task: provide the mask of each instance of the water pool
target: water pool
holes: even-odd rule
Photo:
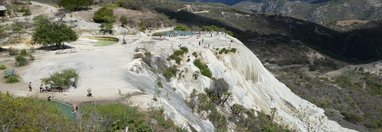
[[[115,44],[119,41],[119,39],[114,37],[100,36],[90,36],[88,37],[81,38],[77,41],[73,43],[84,45],[103,46],[107,46]]]
[[[52,101],[52,103],[54,103],[58,108],[58,109],[71,119],[74,119],[72,120],[76,119],[76,114],[74,113],[72,113],[72,108],[70,104],[62,102],[56,101]]]
[[[176,36],[174,35],[179,36],[187,36],[192,35],[192,32],[190,31],[184,31],[170,30],[172,31],[158,32],[153,34],[153,36]]]

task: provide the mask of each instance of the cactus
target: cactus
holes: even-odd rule
[[[7,78],[12,76],[16,76],[16,71],[15,70],[10,68],[11,69],[6,69],[5,72],[5,76],[3,77]]]

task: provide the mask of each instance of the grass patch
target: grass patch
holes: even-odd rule
[[[168,81],[170,81],[171,78],[175,76],[176,76],[177,70],[175,66],[171,66],[173,67],[169,67],[164,70],[163,75],[166,79]]]
[[[175,52],[171,55],[169,57],[170,60],[176,60],[174,61],[178,64],[180,64],[180,63],[182,60],[183,55],[188,53],[188,48],[186,47],[181,47],[180,50],[173,51]]]
[[[6,69],[6,66],[2,64],[0,64],[0,70],[2,70]]]
[[[170,120],[166,120],[163,115],[164,111],[163,109],[155,110],[151,110],[147,112],[139,112],[138,108],[118,103],[114,103],[110,104],[86,104],[81,106],[81,110],[85,113],[83,116],[85,122],[90,120],[95,117],[102,119],[98,126],[99,130],[106,131],[118,131],[122,130],[127,126],[129,127],[129,131],[148,132],[155,130],[170,131],[181,130],[180,128],[176,127],[174,123]],[[158,123],[152,124],[153,119]]]
[[[175,26],[174,30],[181,31],[189,31],[190,29],[185,25],[178,25],[176,26]]]
[[[288,130],[285,126],[279,125],[273,122],[270,116],[262,112],[256,112],[258,114],[257,118],[254,113],[255,113],[254,109],[247,109],[243,107],[244,106],[238,104],[234,104],[231,108],[232,112],[231,117],[230,115],[229,120],[233,122],[237,126],[236,131],[254,131],[273,132],[289,132],[292,130]]]
[[[19,78],[16,76],[11,76],[6,78],[6,83],[15,83],[19,82]]]
[[[9,94],[0,93],[0,108],[1,118],[0,122],[3,128],[7,128],[11,131],[39,131],[43,130],[50,131],[55,131],[59,130],[64,131],[77,131],[79,130],[75,123],[70,120],[62,111],[61,112],[57,106],[53,103],[38,99],[34,98],[14,97]]]
[[[200,59],[196,59],[195,61],[194,59],[194,64],[198,69],[199,67],[199,69],[201,72],[201,74],[207,77],[212,78],[212,74],[207,65],[202,62],[201,61]]]
[[[235,48],[229,48],[231,49],[227,48],[229,49],[225,48],[221,48],[223,49],[218,50],[220,49],[217,49],[219,54],[223,54],[236,53],[237,51],[237,49]]]

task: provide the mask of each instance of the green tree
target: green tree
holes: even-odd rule
[[[98,10],[94,13],[93,20],[98,23],[111,23],[115,22],[115,16],[113,15],[113,11],[111,7],[104,6],[106,7],[103,7]]]
[[[73,83],[77,83],[79,76],[76,70],[72,69],[67,69],[60,72],[57,72],[51,75],[49,76],[51,77],[41,79],[44,84],[52,86],[50,87],[52,88],[61,88],[68,89],[71,85],[72,87]]]
[[[126,16],[122,16],[121,18],[120,16],[120,21],[122,26],[125,27],[123,26],[127,25],[128,21]]]
[[[83,9],[85,9],[92,4],[93,0],[60,0],[58,4],[61,7],[65,8],[66,10],[73,11],[77,11]]]
[[[49,22],[44,24],[38,26],[38,27],[35,31],[32,36],[33,42],[35,44],[41,44],[45,46],[50,45],[54,45],[54,44],[58,47],[62,46],[63,42],[69,42],[76,41],[78,38],[78,36],[76,32],[72,30],[72,28],[62,23],[53,22]]]

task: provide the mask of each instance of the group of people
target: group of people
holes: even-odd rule
[[[46,84],[45,89],[42,83],[39,88],[39,92],[41,93],[48,90],[49,88]],[[29,91],[30,92],[32,92],[32,82],[29,82],[29,87],[28,85]]]

